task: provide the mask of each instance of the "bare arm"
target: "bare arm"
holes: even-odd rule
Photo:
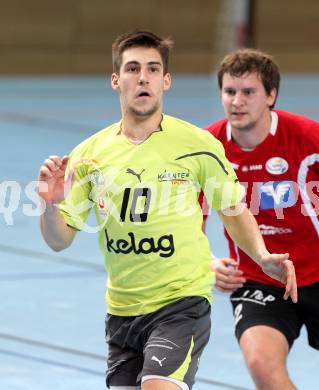
[[[38,180],[39,184],[39,196],[43,199],[45,209],[40,218],[40,224],[42,235],[45,241],[53,250],[58,251],[65,249],[71,244],[77,231],[66,224],[57,206],[64,198],[65,189],[68,183],[65,183],[64,177],[68,158],[66,157],[51,156],[45,160],[39,171],[39,176]],[[70,176],[70,183],[72,179]]]
[[[218,214],[222,221],[229,235],[243,251],[260,265],[260,260],[264,255],[269,253],[266,248],[255,219],[248,209],[242,204],[242,209],[240,212],[235,208],[228,209],[223,211],[219,211]]]
[[[218,213],[227,231],[231,237],[243,251],[255,261],[262,269],[265,274],[287,285],[284,297],[286,299],[290,296],[295,303],[297,300],[297,289],[295,272],[293,263],[289,259],[289,254],[270,254],[266,248],[261,234],[256,221],[254,217],[244,205],[239,205],[243,208],[238,213],[238,208],[231,208]]]
[[[215,274],[216,278],[216,282],[215,286],[219,291],[224,292],[232,292],[238,288],[242,287],[246,280],[243,276],[243,272],[238,269],[238,263],[234,259],[228,258],[217,258],[212,251],[211,253],[212,257],[211,265],[211,269]],[[202,230],[206,235],[207,218],[203,218]]]

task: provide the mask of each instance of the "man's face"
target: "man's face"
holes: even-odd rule
[[[120,69],[119,74],[113,73],[111,83],[113,89],[119,92],[122,110],[122,114],[130,114],[141,118],[145,118],[150,116],[156,112],[162,110],[163,92],[169,89],[171,82],[170,73],[164,74],[163,67],[163,62],[160,54],[155,48],[133,47],[122,52],[122,63]]]
[[[256,72],[248,73],[238,77],[234,77],[227,73],[223,75],[221,95],[222,104],[224,108],[226,116],[230,122],[232,127],[239,130],[249,130],[253,129],[260,124],[262,125],[264,121],[269,119],[269,113],[271,105],[274,103],[276,95],[276,90],[273,90],[269,96],[267,94],[261,80]]]

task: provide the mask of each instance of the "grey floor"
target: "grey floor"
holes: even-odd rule
[[[71,248],[58,254],[49,250],[41,239],[38,226],[37,207],[32,194],[32,187],[42,161],[50,154],[66,154],[78,143],[96,131],[119,118],[118,99],[109,86],[109,80],[104,78],[0,78],[0,297],[0,389],[11,390],[104,390],[104,380],[106,347],[104,341],[104,317],[106,310],[104,299],[106,279],[97,245],[96,237],[87,233],[79,234]],[[213,325],[210,343],[202,357],[195,390],[222,389],[254,389],[233,334],[232,318],[227,295],[215,293],[212,319]],[[166,112],[203,126],[223,116],[214,77],[207,77],[175,77],[172,91],[166,95]],[[306,77],[284,76],[278,107],[306,115],[319,121],[319,75]],[[319,381],[319,354],[308,346],[304,331],[289,356],[289,370],[299,390],[317,390]],[[219,223],[213,215],[209,220],[208,229],[214,251],[219,255],[227,254]]]

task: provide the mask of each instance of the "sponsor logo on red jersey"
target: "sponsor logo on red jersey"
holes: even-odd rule
[[[297,201],[294,189],[294,182],[290,181],[273,181],[269,182],[264,182],[258,183],[258,187],[260,200],[260,210],[270,209],[285,208],[293,206]]]
[[[266,170],[270,173],[275,175],[279,175],[284,173],[288,171],[289,166],[287,161],[284,158],[280,157],[271,157],[266,163]]]

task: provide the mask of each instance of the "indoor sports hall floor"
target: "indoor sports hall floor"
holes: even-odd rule
[[[53,154],[65,155],[77,144],[91,134],[119,118],[119,108],[117,96],[111,89],[107,78],[4,78],[0,79],[0,273],[0,390],[104,390],[104,377],[106,348],[104,340],[105,290],[105,275],[95,236],[87,233],[79,234],[71,248],[61,253],[55,253],[47,248],[40,236],[36,208],[32,194],[32,181],[36,180],[39,167],[46,157]],[[216,292],[213,308],[211,341],[201,360],[197,381],[194,390],[223,389],[254,389],[234,337],[231,312],[227,296]],[[166,112],[203,126],[223,116],[214,77],[175,77],[172,90],[166,95]],[[301,77],[285,76],[283,80],[278,107],[306,115],[319,121],[319,77]],[[308,347],[304,332],[290,354],[288,363],[292,377],[300,390],[317,390],[319,381],[319,353]],[[219,223],[210,217],[209,233],[215,252],[219,255],[227,254]]]

